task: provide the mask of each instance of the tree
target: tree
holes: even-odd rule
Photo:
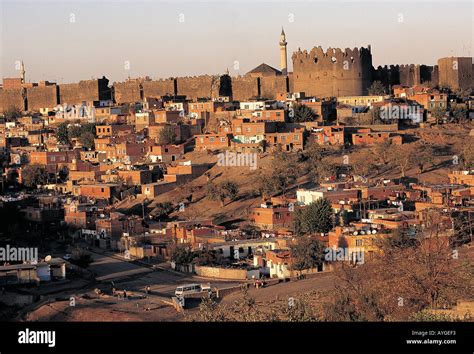
[[[217,200],[219,196],[218,192],[219,192],[217,185],[211,182],[209,182],[206,187],[206,194],[208,199],[213,201]]]
[[[194,253],[192,252],[191,245],[187,243],[183,244],[178,244],[173,247],[171,251],[171,260],[175,262],[177,264],[188,264],[192,262],[194,258]]]
[[[234,201],[236,198],[238,194],[239,190],[238,185],[234,182],[230,181],[226,181],[221,184],[220,188],[224,191],[226,198],[228,198],[232,201]]]
[[[299,171],[297,157],[296,155],[288,153],[282,151],[280,146],[274,154],[274,158],[272,162],[272,171],[278,191],[281,191],[285,196],[289,186],[294,183],[299,175]]]
[[[194,259],[196,264],[200,266],[207,266],[219,264],[221,260],[221,255],[219,254],[214,250],[209,250],[208,248],[204,248],[204,249],[197,252],[196,253],[195,259]]]
[[[89,132],[83,132],[79,137],[79,142],[85,147],[90,150],[93,148],[94,148],[94,142],[95,136],[93,133]]]
[[[318,267],[323,261],[323,246],[321,242],[315,239],[310,238],[306,237],[299,237],[296,242],[290,245],[290,249],[293,262],[291,268],[300,271],[304,269],[309,269]]]
[[[413,152],[408,145],[402,145],[398,146],[393,146],[390,157],[390,161],[399,168],[400,172],[402,178],[406,176],[406,172],[409,168],[416,158],[416,156]]]
[[[425,170],[427,164],[431,164],[433,161],[433,151],[431,147],[429,146],[422,146],[420,150],[416,153],[416,158],[414,159],[419,170],[419,173],[422,174]]]
[[[474,145],[472,144],[466,144],[463,150],[461,155],[463,167],[466,169],[470,169],[474,168]]]
[[[158,144],[161,145],[165,145],[174,144],[176,141],[177,136],[176,135],[174,127],[170,125],[165,125],[160,131],[158,137]]]
[[[376,253],[357,268],[344,266],[335,272],[339,279],[336,290],[334,303],[328,304],[326,314],[326,320],[331,321],[408,321],[422,310],[429,310],[451,305],[472,293],[471,269],[472,265],[469,259],[457,259],[452,256],[452,250],[444,238],[426,234],[421,236],[422,242],[413,247],[400,247],[390,242],[385,242],[380,251]]]
[[[369,86],[368,91],[369,95],[384,95],[385,93],[385,88],[381,81],[374,81],[370,87]]]
[[[62,166],[59,170],[57,174],[58,178],[63,181],[66,181],[67,177],[68,179],[69,172],[69,168],[66,166]]]
[[[22,168],[22,179],[25,186],[30,188],[35,187],[38,185],[43,185],[47,183],[49,175],[46,169],[43,165],[37,165],[28,165]]]
[[[273,174],[265,174],[261,173],[258,179],[257,185],[257,189],[260,196],[265,200],[269,198],[275,194],[278,190],[279,186],[278,185],[278,181],[275,175]]]
[[[62,122],[58,127],[56,132],[58,141],[62,144],[68,144],[69,142],[68,128],[68,124],[66,122]]]
[[[458,123],[463,123],[466,119],[468,115],[468,110],[462,106],[460,105],[455,105],[452,109],[453,120]]]
[[[431,112],[431,116],[435,119],[437,124],[442,123],[444,118],[446,114],[446,111],[443,109],[439,107],[435,107]]]
[[[303,104],[295,104],[291,109],[288,119],[289,122],[304,122],[313,121],[316,119],[316,115],[314,111],[309,107]]]
[[[388,139],[379,144],[378,143],[375,147],[375,155],[379,161],[380,162],[385,165],[389,163],[390,161],[390,155],[392,146],[392,142]]]
[[[326,198],[321,198],[316,201],[301,209],[301,211],[295,211],[294,218],[294,228],[296,233],[300,235],[304,234],[319,233],[327,233],[332,229],[334,216],[331,204]]]
[[[93,261],[93,260],[92,256],[81,249],[75,249],[72,253],[71,261],[78,266],[83,268],[87,268]]]
[[[174,209],[172,204],[169,202],[165,202],[163,203],[158,203],[153,211],[153,214],[158,218],[163,218],[168,216],[173,210]]]
[[[235,200],[238,194],[239,190],[238,186],[235,182],[229,181],[224,181],[217,185],[216,185],[211,182],[207,184],[207,196],[209,200],[219,200],[224,207],[226,198],[231,200],[231,201]]]
[[[14,121],[22,116],[22,112],[21,109],[15,106],[11,106],[13,107],[9,107],[3,114],[6,120],[10,122],[13,121]]]

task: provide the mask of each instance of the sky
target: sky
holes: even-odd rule
[[[472,0],[450,1],[381,1],[333,0],[329,1],[225,0],[164,1],[160,0],[105,0],[100,1],[82,0],[0,0],[0,77],[19,77],[19,61],[24,60],[27,81],[36,82],[42,80],[65,83],[105,76],[112,82],[123,81],[128,77],[149,76],[153,79],[206,74],[224,74],[228,68],[232,76],[244,74],[263,62],[279,69],[280,56],[278,43],[282,25],[286,31],[289,67],[292,71],[291,54],[299,48],[309,50],[315,46],[339,48],[371,46],[374,66],[396,64],[418,64],[435,65],[438,58],[449,56],[473,56],[474,13]]]

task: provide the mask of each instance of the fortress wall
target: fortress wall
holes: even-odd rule
[[[162,79],[164,80],[144,81],[142,84],[144,97],[154,97],[163,96],[168,94],[173,95],[174,93],[174,79]]]
[[[119,104],[131,102],[136,102],[141,100],[140,91],[140,83],[137,81],[128,81],[126,82],[117,82],[113,84],[114,90],[114,98],[116,103]]]
[[[25,110],[24,100],[22,94],[22,89],[10,89],[6,90],[4,89],[0,89],[0,112],[4,112],[14,107],[23,110]]]
[[[287,92],[287,78],[283,76],[277,76],[273,77],[265,76],[260,79],[260,89],[261,97],[265,98],[274,99],[276,98],[278,94]]]
[[[30,88],[27,88],[27,92],[28,110],[38,110],[41,108],[55,108],[58,104],[58,85],[52,85],[50,86],[38,86]]]
[[[314,47],[310,52],[300,50],[294,53],[292,57],[293,63],[293,83],[295,92],[304,92],[308,96],[320,96],[318,97],[361,95],[367,94],[367,90],[372,82],[372,57],[369,49],[363,48],[345,49],[344,51],[339,48],[336,49],[330,48],[325,52],[321,47]]]
[[[79,83],[63,84],[59,85],[60,99],[60,104],[80,104],[84,101],[96,101],[100,100],[99,89],[99,85],[98,80],[88,80],[84,81],[79,81]]]
[[[178,95],[186,95],[189,99],[194,99],[202,97],[210,97],[214,98],[219,96],[220,76],[216,75],[200,75],[202,76],[185,77],[181,77],[177,78],[177,89]]]
[[[247,76],[238,76],[232,78],[232,95],[234,100],[247,100],[250,98],[258,96],[258,82],[257,78],[246,75]]]

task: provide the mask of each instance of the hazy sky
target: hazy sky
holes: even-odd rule
[[[283,25],[287,34],[289,66],[292,70],[291,53],[299,48],[308,50],[315,46],[344,48],[372,44],[373,65],[419,63],[433,65],[440,56],[473,56],[473,1],[267,1],[229,0],[215,1],[88,1],[0,0],[1,77],[18,77],[15,62],[22,59],[25,63],[28,81],[47,80],[66,83],[105,75],[112,81],[122,81],[129,76],[133,77],[148,75],[155,79],[175,76],[224,73],[228,67],[231,75],[244,74],[263,62],[279,68],[279,35]]]

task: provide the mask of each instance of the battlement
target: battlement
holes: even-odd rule
[[[370,48],[352,48],[354,49],[347,48],[343,50],[340,48],[335,48],[329,47],[325,52],[321,46],[316,47],[315,45],[310,51],[298,49],[299,50],[293,53],[292,58],[293,62],[298,61],[302,62],[305,61],[310,61],[316,65],[321,65],[325,62],[332,64],[342,64],[346,59],[353,63],[358,60],[362,58],[371,58],[371,52]]]
[[[372,81],[372,58],[370,46],[367,48],[329,48],[325,51],[321,46],[317,47],[313,47],[310,51],[300,49],[292,54],[293,65],[293,82],[294,90],[298,92],[304,92],[308,95],[323,97],[353,96],[366,94],[369,87]]]

